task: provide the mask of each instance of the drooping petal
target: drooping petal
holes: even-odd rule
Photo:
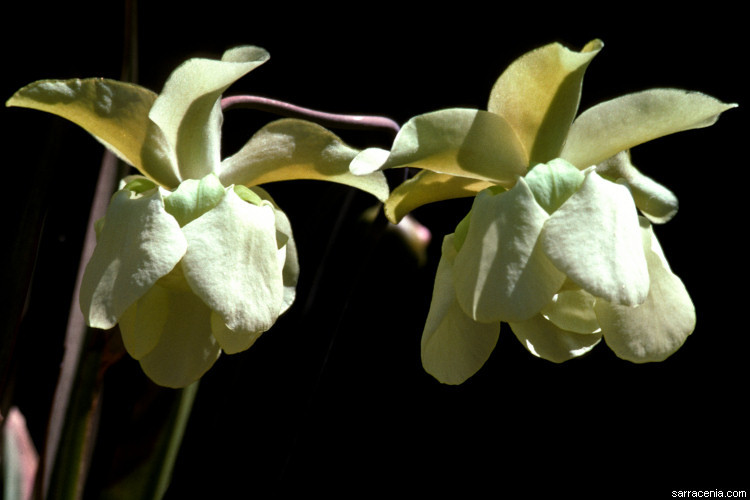
[[[156,347],[163,331],[169,314],[170,299],[168,291],[160,285],[154,285],[138,300],[129,307],[121,317],[118,323],[124,345],[130,356],[137,360],[141,359]]]
[[[170,272],[185,254],[187,244],[176,220],[166,212],[160,191],[156,189],[139,197],[127,190],[118,191],[114,196],[107,212],[96,247],[83,275],[80,296],[81,308],[89,326],[105,329],[112,328],[127,309],[153,286],[156,281]]]
[[[365,175],[356,175],[349,171],[349,164],[360,151],[347,145],[337,136],[322,126],[304,120],[292,119],[283,119],[272,122],[260,129],[242,149],[222,162],[220,177],[224,184],[255,185],[278,181],[301,179],[323,180],[352,186],[376,196],[381,202],[388,197],[388,185],[384,175],[380,171]]]
[[[654,89],[619,97],[599,104],[587,110],[576,119],[571,128],[564,148],[560,156],[582,169],[599,163],[622,151],[630,149],[635,146],[669,134],[696,128],[706,127],[715,123],[721,113],[736,106],[735,104],[726,104],[705,94],[674,89]]]
[[[162,92],[153,104],[149,116],[163,133],[166,140],[174,152],[177,159],[181,179],[199,179],[212,172],[218,172],[220,161],[221,126],[222,116],[219,101],[220,96],[230,85],[250,71],[267,61],[269,56],[265,50],[258,47],[244,46],[231,49],[224,54],[221,60],[198,58],[189,59],[177,68],[169,77]]]
[[[143,166],[142,153],[150,124],[149,112],[157,96],[154,92],[134,84],[99,78],[90,79],[52,80],[37,81],[23,88],[7,101],[7,106],[17,106],[35,109],[55,114],[74,122],[90,133],[123,160],[139,169],[143,174],[162,184],[176,185],[177,175],[169,161]]]
[[[191,291],[183,292],[172,289],[167,289],[168,308],[162,331],[157,344],[153,349],[139,360],[142,368],[148,377],[159,385],[175,388],[185,387],[200,378],[215,363],[221,352],[220,348],[211,331],[211,310],[196,296]]]
[[[549,216],[545,210],[537,204],[525,180],[521,178],[513,189],[493,196],[490,190],[482,191],[476,198],[471,211],[471,217],[466,238],[456,257],[454,278],[457,300],[470,317],[481,322],[525,320],[538,313],[543,306],[549,302],[565,280],[565,276],[553,266],[538,244],[538,237]]]
[[[591,169],[578,191],[569,198],[547,221],[540,236],[544,252],[556,266],[574,282],[593,295],[614,303],[629,305],[640,305],[648,295],[649,277],[642,245],[637,213],[632,197],[626,187],[603,179]]]
[[[620,358],[639,363],[664,360],[676,351],[693,331],[696,323],[695,309],[685,286],[677,276],[671,272],[661,249],[649,223],[642,217],[643,239],[651,282],[648,297],[644,303],[635,308],[611,304],[604,301],[597,301],[595,309],[606,343]]]
[[[480,191],[493,185],[491,182],[471,178],[433,172],[429,170],[421,170],[413,177],[403,182],[393,190],[384,205],[385,214],[392,223],[396,224],[406,215],[413,210],[425,204],[443,200],[474,196]]]
[[[560,363],[587,353],[600,342],[602,337],[600,333],[586,334],[581,334],[561,329],[541,315],[537,315],[526,321],[510,323],[510,327],[520,342],[534,355],[556,363]]]
[[[228,328],[236,332],[260,332],[268,330],[276,321],[283,304],[284,288],[281,268],[279,262],[274,209],[269,206],[256,206],[241,199],[230,187],[221,202],[214,208],[181,228],[189,245],[182,262],[185,278],[192,289],[210,308],[220,314]]]
[[[597,299],[583,289],[577,290],[562,290],[554,297],[552,301],[541,310],[541,314],[552,323],[563,330],[584,334],[596,333],[600,331],[600,327],[594,311],[594,305]]]
[[[628,186],[638,209],[653,223],[666,223],[678,212],[678,201],[673,192],[642,173],[632,164],[629,151],[623,151],[596,166],[596,170],[600,175],[610,177],[617,180],[622,179]]]
[[[488,323],[476,322],[466,315],[456,301],[453,285],[453,263],[456,253],[451,235],[444,237],[442,258],[438,266],[430,308],[421,340],[421,357],[424,369],[442,383],[449,384],[460,384],[473,375],[483,366],[494,349],[499,336],[500,322]]]
[[[488,104],[488,110],[505,118],[516,132],[527,153],[530,165],[546,162],[559,156],[579,104],[583,77],[587,66],[603,47],[602,41],[594,40],[586,45],[581,52],[574,52],[557,43],[550,44],[530,52],[516,60],[503,72],[493,87]]]
[[[502,117],[480,110],[454,108],[436,111],[411,118],[401,129],[395,140],[389,158],[379,167],[383,169],[409,166],[457,176],[477,179],[503,185],[513,185],[516,177],[525,173],[528,162],[522,147],[510,126]]]

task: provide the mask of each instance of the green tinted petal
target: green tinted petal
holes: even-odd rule
[[[571,51],[557,43],[547,45],[526,54],[515,61],[505,70],[494,85],[489,99],[488,110],[505,118],[516,132],[529,157],[529,164],[544,163],[559,156],[571,125],[578,109],[584,73],[588,65],[604,45],[599,40],[593,40],[580,52]]]
[[[284,288],[281,267],[279,263],[274,211],[272,207],[251,205],[240,198],[230,187],[221,202],[213,209],[181,228],[189,245],[182,262],[185,279],[196,294],[213,310],[220,314],[228,328],[236,332],[260,332],[268,330],[275,323],[283,304]]]
[[[603,176],[624,181],[629,188],[638,209],[653,223],[664,223],[670,220],[678,211],[678,201],[673,192],[649,177],[642,174],[631,162],[629,151],[624,151],[601,163],[596,166],[597,173]]]
[[[199,179],[212,172],[218,172],[220,160],[221,125],[222,117],[219,100],[222,93],[234,82],[269,59],[269,54],[264,50],[257,47],[246,46],[236,48],[226,52],[221,60],[194,58],[182,63],[169,77],[162,92],[154,103],[149,115],[152,121],[161,129],[168,144],[175,153],[178,162],[181,179]]]
[[[260,129],[242,149],[222,162],[220,178],[225,185],[234,184],[255,185],[278,181],[301,179],[321,180],[349,185],[369,193],[384,201],[388,195],[388,186],[384,175],[380,171],[365,175],[356,175],[350,172],[349,164],[358,154],[359,150],[349,147],[337,136],[323,127],[308,121],[293,119],[281,119],[273,122]]]
[[[199,379],[215,362],[221,351],[211,329],[211,311],[200,299],[190,292],[181,292],[169,289],[167,293],[168,301],[168,313],[157,345],[146,355],[140,359],[140,364],[146,375],[159,385],[176,388],[184,387]]]
[[[403,182],[393,190],[384,205],[385,214],[391,222],[397,223],[406,215],[413,210],[425,204],[443,200],[474,196],[480,191],[492,185],[489,181],[478,180],[473,178],[437,173],[427,170],[421,170],[413,177]]]
[[[455,287],[458,301],[471,318],[481,322],[525,320],[538,313],[553,297],[565,280],[565,276],[552,265],[537,243],[539,235],[549,215],[539,206],[524,179],[520,179],[514,188],[504,193],[494,195],[488,190],[482,191],[476,198],[472,208],[468,232],[455,261]]]
[[[649,278],[641,241],[640,230],[637,213],[631,195],[626,187],[603,179],[595,171],[590,171],[579,190],[564,203],[547,221],[540,237],[544,251],[557,268],[564,272],[571,280],[593,295],[618,304],[637,305],[644,301],[648,292]]]
[[[643,240],[651,281],[648,297],[645,302],[637,307],[618,306],[598,300],[595,309],[606,342],[618,357],[637,363],[664,360],[676,351],[693,331],[696,323],[695,309],[686,288],[680,279],[671,272],[650,225],[645,219],[641,219],[644,236]]]
[[[556,363],[560,363],[585,354],[600,342],[602,335],[598,333],[590,334],[581,334],[564,330],[556,326],[541,315],[537,315],[530,320],[510,323],[511,328],[518,340],[534,355]]]
[[[493,351],[499,337],[500,323],[477,323],[466,315],[456,301],[452,281],[452,267],[456,252],[452,240],[452,235],[447,235],[443,242],[443,254],[437,270],[430,308],[421,342],[421,356],[424,369],[442,383],[451,384],[461,384],[480,369]]]
[[[600,328],[594,310],[594,306],[596,298],[584,290],[580,289],[576,290],[562,290],[554,297],[552,301],[542,309],[541,314],[555,325],[561,329],[577,333],[594,333],[599,332]]]
[[[148,114],[157,96],[151,91],[137,85],[99,78],[90,79],[48,80],[35,82],[21,89],[7,102],[7,106],[18,106],[31,108],[55,114],[76,123],[94,136],[122,159],[153,178],[174,178],[173,172],[145,172],[141,160],[141,151],[146,138],[146,133],[149,122]]]
[[[630,94],[604,102],[585,111],[574,122],[561,156],[581,169],[597,164],[624,150],[666,135],[686,130],[710,126],[715,123],[721,113],[737,105],[725,104],[705,94],[673,89],[653,89],[646,91]]]
[[[131,305],[121,317],[118,324],[124,345],[129,355],[138,361],[154,349],[158,342],[164,329],[169,313],[169,294],[166,289],[158,285],[154,285],[137,301]]]
[[[576,167],[561,159],[555,159],[545,164],[538,164],[529,171],[525,178],[538,204],[550,214],[557,210],[570,196],[578,190],[585,177]]]
[[[401,129],[394,142],[390,155],[381,168],[416,167],[440,173],[472,178],[505,185],[513,185],[517,176],[525,174],[528,162],[522,147],[510,126],[502,117],[484,111],[454,108],[441,110],[417,116],[409,120]]]
[[[149,290],[158,279],[169,273],[180,260],[186,251],[186,241],[176,220],[165,211],[160,191],[156,188],[153,193],[139,197],[127,190],[117,191],[108,209],[96,247],[84,273],[80,295],[81,308],[89,326],[106,329],[113,327],[125,310]]]
[[[166,210],[177,220],[181,227],[215,207],[223,198],[225,194],[225,189],[216,175],[210,174],[200,180],[194,179],[189,179],[181,183],[174,192],[165,197],[164,202]]]

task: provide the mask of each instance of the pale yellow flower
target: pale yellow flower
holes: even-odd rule
[[[668,221],[678,210],[675,194],[638,171],[630,161],[629,148],[668,134],[713,124],[722,112],[732,107],[704,94],[673,89],[654,89],[613,99],[577,115],[584,71],[604,45],[595,39],[579,53],[554,43],[525,54],[510,65],[493,86],[487,110],[447,109],[416,116],[405,124],[390,150],[366,149],[352,162],[351,171],[363,174],[394,167],[415,167],[423,170],[394,190],[385,205],[386,214],[393,222],[420,205],[450,198],[475,196],[471,212],[444,241],[430,309],[422,339],[422,357],[424,368],[443,383],[462,383],[482,366],[494,348],[502,322],[506,322],[531,353],[557,363],[586,353],[603,338],[619,357],[636,362],[663,360],[677,350],[695,327],[694,307],[681,281],[670,270],[650,225]]]

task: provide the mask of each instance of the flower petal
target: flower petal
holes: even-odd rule
[[[163,328],[155,347],[147,354],[139,360],[142,368],[148,377],[159,385],[175,388],[185,387],[198,379],[215,363],[221,352],[216,340],[212,334],[211,325],[211,310],[197,297],[191,292],[180,292],[169,288],[166,292],[168,304]],[[143,298],[148,300],[153,296]]]
[[[185,278],[192,289],[210,308],[220,314],[228,328],[236,332],[260,332],[268,330],[275,322],[282,308],[284,292],[282,269],[279,263],[274,209],[269,206],[257,206],[244,201],[229,187],[225,196],[216,207],[181,228],[189,245],[182,262]]]
[[[500,323],[479,323],[468,317],[457,303],[453,286],[453,262],[456,254],[451,235],[447,235],[443,242],[443,252],[436,275],[432,299],[421,342],[421,356],[424,369],[442,383],[449,384],[460,384],[477,372],[485,363],[494,349],[499,336]]]
[[[189,59],[172,72],[166,83],[162,92],[153,104],[149,116],[163,133],[166,140],[174,152],[178,162],[181,179],[199,179],[212,172],[218,172],[220,159],[221,123],[222,117],[219,100],[222,93],[234,82],[269,59],[269,55],[265,50],[257,47],[245,46],[227,50],[221,60],[197,58]]]
[[[552,265],[537,243],[539,235],[549,216],[544,209],[537,204],[525,180],[521,178],[513,189],[496,195],[489,190],[482,191],[476,198],[471,211],[471,217],[466,238],[455,260],[455,287],[458,301],[469,316],[480,322],[525,320],[538,313],[543,306],[549,302],[565,281],[565,276]]]
[[[134,84],[99,78],[90,79],[52,80],[37,81],[19,90],[7,102],[7,106],[17,106],[35,109],[55,114],[74,122],[90,133],[123,160],[139,169],[143,174],[164,185],[171,184],[176,185],[176,174],[169,163],[150,165],[143,161],[141,156],[147,136],[147,130],[150,126],[149,111],[158,96],[151,91]]]
[[[118,323],[124,345],[129,355],[138,361],[154,349],[158,343],[167,320],[169,308],[169,292],[161,286],[155,284],[137,301],[130,306],[121,317]]]
[[[427,170],[421,170],[413,177],[403,182],[393,190],[384,205],[384,211],[389,220],[395,224],[411,211],[425,204],[443,200],[474,196],[480,191],[493,185],[491,182],[479,180],[472,178],[438,173]]]
[[[735,104],[725,104],[705,94],[674,89],[654,89],[619,97],[602,103],[587,110],[576,119],[571,128],[564,148],[560,156],[582,169],[599,163],[624,150],[666,135],[695,128],[707,127],[715,123],[721,113],[736,106]]]
[[[273,122],[260,129],[240,151],[222,161],[220,178],[224,184],[255,185],[278,181],[301,179],[323,180],[352,186],[376,196],[381,202],[388,197],[388,185],[384,175],[380,171],[365,175],[356,175],[350,172],[349,165],[360,151],[348,146],[337,136],[322,126],[304,120],[292,119],[282,119]]]
[[[635,308],[611,304],[604,301],[597,301],[595,309],[606,342],[619,358],[639,363],[664,360],[676,351],[685,341],[695,328],[696,318],[694,306],[682,281],[671,272],[661,249],[651,227],[645,219],[641,219],[644,236],[643,240],[651,281],[648,297],[644,303]]]
[[[513,185],[516,177],[525,173],[528,162],[522,147],[510,125],[501,117],[481,110],[454,108],[436,111],[411,118],[401,129],[395,140],[389,158],[379,167],[383,169],[409,166],[462,177],[472,178],[504,185]]]
[[[649,278],[641,240],[638,218],[633,199],[626,187],[603,179],[591,169],[578,191],[569,198],[546,222],[540,237],[544,251],[551,261],[574,282],[593,295],[617,304],[634,305],[642,303],[648,294]]]
[[[584,334],[595,333],[599,332],[600,328],[594,310],[594,305],[597,299],[583,289],[576,290],[562,290],[554,297],[552,301],[542,309],[541,314],[555,325],[560,328],[567,331]]]
[[[574,52],[557,43],[550,44],[525,54],[511,64],[502,74],[492,88],[488,105],[488,110],[505,118],[511,125],[526,150],[530,165],[546,162],[559,156],[579,105],[583,76],[588,65],[604,45],[598,40],[594,40],[586,45],[581,52]]]
[[[632,164],[629,151],[623,151],[596,166],[596,171],[603,176],[610,177],[617,180],[622,179],[628,186],[638,209],[653,223],[666,223],[678,212],[678,200],[672,191],[643,174]]]
[[[214,337],[217,341],[224,352],[228,354],[235,354],[249,349],[261,335],[263,331],[255,332],[236,332],[227,327],[223,319],[218,313],[211,312],[211,330]]]
[[[587,353],[601,341],[601,333],[587,334],[581,334],[564,330],[556,326],[541,315],[537,315],[526,321],[510,323],[510,327],[520,342],[534,355],[556,363],[560,363]]]
[[[107,212],[96,247],[83,275],[80,296],[81,308],[89,326],[106,329],[114,327],[125,310],[129,307],[152,287],[157,280],[170,272],[185,254],[187,244],[176,220],[166,212],[160,191],[155,188],[152,193],[139,197],[127,190],[118,191],[114,196]]]

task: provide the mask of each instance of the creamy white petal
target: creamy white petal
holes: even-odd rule
[[[611,304],[604,301],[598,301],[595,310],[606,342],[618,357],[635,362],[662,361],[678,350],[695,328],[696,318],[694,306],[682,281],[671,272],[650,225],[642,218],[643,238],[651,281],[649,293],[645,302],[637,307],[630,307]]]
[[[157,345],[139,360],[142,368],[148,377],[161,386],[177,388],[185,387],[197,380],[215,363],[221,352],[219,345],[211,332],[211,311],[200,299],[190,292],[180,292],[169,288],[167,314]]]
[[[561,329],[577,333],[598,333],[600,329],[594,310],[594,305],[597,299],[583,289],[577,290],[561,290],[549,304],[543,308],[541,312],[543,316]]]
[[[648,293],[649,277],[641,240],[638,218],[634,203],[627,187],[603,179],[591,169],[580,189],[565,202],[546,222],[540,237],[544,251],[551,261],[574,282],[593,295],[614,303],[626,305],[637,305],[644,301]]]
[[[187,243],[176,220],[166,212],[160,191],[155,189],[150,193],[140,197],[127,190],[118,191],[114,196],[107,212],[96,247],[84,273],[81,285],[80,300],[81,308],[89,326],[106,329],[112,328],[127,309],[153,286],[156,281],[170,272],[185,254]]]
[[[560,363],[582,355],[594,348],[601,341],[601,334],[597,333],[589,334],[581,334],[564,330],[558,327],[541,315],[537,315],[529,320],[520,322],[511,322],[510,327],[520,342],[534,355],[556,363]]]
[[[222,201],[213,209],[184,226],[183,232],[188,243],[188,247],[182,262],[185,279],[196,294],[213,310],[220,314],[229,329],[239,332],[256,332],[268,330],[275,322],[283,305],[284,291],[282,272],[277,255],[278,248],[274,209],[269,206],[256,206],[241,199],[232,188],[228,188]]]
[[[496,345],[500,329],[500,322],[488,323],[476,322],[466,315],[456,301],[453,286],[453,263],[456,252],[453,242],[453,235],[447,235],[443,242],[443,253],[436,275],[434,289],[429,312],[421,340],[421,356],[424,369],[442,383],[449,384],[460,384],[473,375],[484,365]]]
[[[565,280],[565,276],[553,266],[538,244],[538,237],[549,215],[536,201],[525,180],[521,178],[511,190],[496,195],[489,190],[482,191],[476,198],[471,211],[471,217],[466,238],[455,260],[455,283],[457,299],[468,315],[480,322],[507,321],[518,321],[530,318],[549,302]]]

